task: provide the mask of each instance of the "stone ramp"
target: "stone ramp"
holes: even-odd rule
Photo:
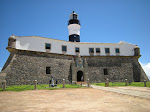
[[[5,73],[0,72],[0,87],[2,87],[2,82],[4,81],[7,74]]]
[[[117,88],[111,87],[105,87],[93,85],[91,85],[92,88],[97,89],[108,91],[122,94],[133,96],[140,97],[148,99],[150,99],[150,92],[148,91],[145,92],[145,91],[134,90],[130,89]]]

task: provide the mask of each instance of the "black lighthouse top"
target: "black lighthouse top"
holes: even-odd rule
[[[73,24],[79,24],[80,26],[80,21],[78,19],[78,15],[73,11],[74,12],[70,14],[70,21],[69,19],[68,25]]]

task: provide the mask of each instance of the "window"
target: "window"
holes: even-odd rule
[[[51,72],[50,67],[46,67],[46,74],[51,74]]]
[[[108,70],[106,69],[104,69],[104,75],[108,75]]]
[[[105,53],[110,53],[110,49],[109,48],[105,48]]]
[[[62,46],[62,50],[63,52],[67,52],[67,46]]]
[[[94,53],[94,48],[89,48],[89,53]]]
[[[80,48],[76,47],[75,50],[76,53],[79,53],[80,52]]]
[[[77,19],[77,15],[75,14],[73,14],[73,19]]]
[[[100,48],[96,48],[96,53],[100,53]]]
[[[51,49],[51,44],[46,43],[45,45],[45,49]]]
[[[116,53],[120,53],[120,52],[119,48],[117,48],[115,49]]]

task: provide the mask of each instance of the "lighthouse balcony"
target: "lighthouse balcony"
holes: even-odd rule
[[[80,21],[77,19],[71,19],[70,21],[69,19],[68,25],[73,24],[79,24],[80,26]]]

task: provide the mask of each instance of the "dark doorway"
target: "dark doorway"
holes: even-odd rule
[[[82,73],[82,71],[78,71],[77,74],[77,81],[84,81],[83,71]]]

